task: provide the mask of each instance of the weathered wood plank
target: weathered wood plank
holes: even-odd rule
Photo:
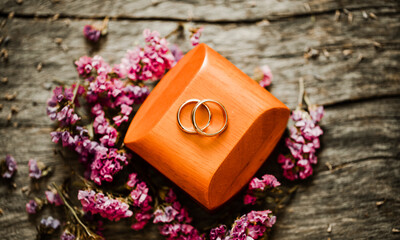
[[[372,159],[346,165],[334,172],[326,171],[318,172],[308,185],[300,187],[290,205],[278,219],[274,233],[273,239],[286,239],[290,240],[301,239],[398,239],[398,235],[392,233],[392,228],[398,227],[399,222],[397,217],[400,213],[400,160],[396,159]],[[377,207],[376,202],[385,200],[382,206]],[[329,223],[332,227],[331,234],[327,231]],[[336,151],[341,152],[340,147]]]
[[[397,24],[400,15],[381,17],[376,21],[366,21],[360,18],[362,12],[354,12],[357,17],[352,24],[344,22],[332,22],[332,14],[319,16],[314,20],[307,18],[297,19],[296,26],[303,31],[296,31],[292,21],[273,23],[268,26],[245,26],[233,24],[225,26],[207,25],[202,40],[219,51],[242,70],[251,75],[254,67],[266,63],[271,67],[275,76],[275,82],[270,91],[293,109],[296,105],[298,84],[298,77],[303,76],[312,101],[325,105],[329,105],[345,101],[396,95],[400,94],[400,76],[396,67],[398,63],[400,42],[396,39],[399,28]],[[74,59],[86,54],[91,50],[82,37],[81,28],[85,22],[75,21],[68,27],[61,21],[52,22],[44,21],[33,21],[22,19],[14,19],[6,28],[6,32],[12,39],[8,46],[10,56],[7,64],[3,64],[3,74],[9,78],[9,83],[2,86],[3,91],[9,93],[18,92],[16,102],[0,101],[5,106],[4,111],[0,112],[0,124],[4,127],[7,123],[5,119],[12,104],[23,110],[14,118],[21,124],[28,126],[48,124],[47,117],[43,114],[44,104],[51,93],[48,89],[54,87],[53,80],[58,79],[70,84],[76,82],[77,76],[72,63]],[[140,22],[118,21],[110,23],[110,33],[98,53],[111,62],[117,62],[124,54],[125,50],[133,46],[134,41],[140,42],[142,29],[146,27],[159,30],[165,35],[177,26],[172,22]],[[306,60],[302,57],[306,47],[317,49],[327,48],[330,53],[329,58],[322,55],[315,59]],[[54,41],[54,37],[60,37],[69,48],[68,52],[64,52]],[[383,42],[381,49],[374,48],[374,41]],[[350,49],[354,52],[346,57],[343,53],[343,49]],[[35,68],[40,61],[43,65],[42,71],[38,72]],[[185,40],[173,38],[170,42],[182,42]],[[191,49],[187,42],[183,43],[185,50]],[[30,105],[33,98],[39,105]],[[373,40],[369,36],[376,36]],[[35,117],[30,117],[33,112]]]
[[[379,99],[335,106],[329,108],[321,124],[325,133],[321,139],[322,147],[318,157],[323,161],[318,166],[317,171],[327,170],[327,163],[334,167],[340,167],[345,164],[364,160],[365,159],[397,159],[400,155],[400,113],[396,110],[400,108],[400,98]]]
[[[256,6],[238,1],[161,1],[155,5],[147,1],[62,1],[55,3],[48,1],[26,1],[20,6],[12,0],[3,0],[0,5],[0,16],[14,10],[17,17],[7,21],[6,26],[0,30],[1,36],[11,36],[10,44],[1,46],[9,50],[9,62],[0,64],[0,77],[6,76],[10,81],[6,84],[0,83],[0,104],[4,105],[0,115],[0,158],[10,152],[19,162],[19,170],[15,180],[18,188],[28,184],[28,158],[36,158],[56,168],[56,173],[42,183],[42,191],[49,182],[61,182],[67,173],[69,166],[80,168],[73,156],[67,156],[67,163],[58,155],[54,155],[55,146],[50,140],[49,134],[52,124],[45,114],[45,103],[55,85],[52,81],[56,78],[69,84],[74,83],[77,77],[71,61],[83,55],[98,53],[111,62],[117,62],[124,54],[125,50],[133,46],[135,41],[142,42],[141,32],[145,28],[155,29],[165,35],[174,30],[178,20],[185,20],[189,17],[205,25],[205,31],[201,39],[226,57],[250,76],[254,67],[265,63],[270,66],[275,76],[271,92],[292,108],[296,106],[299,77],[304,77],[307,90],[313,102],[326,105],[326,115],[321,123],[325,133],[322,140],[315,176],[300,187],[290,204],[279,217],[272,239],[396,239],[397,235],[391,233],[391,228],[400,226],[397,217],[400,213],[400,161],[400,116],[397,110],[400,106],[400,76],[398,72],[400,50],[399,33],[399,3],[395,1],[335,1],[331,0],[297,1],[254,1]],[[24,196],[19,189],[13,190],[2,182],[0,186],[0,207],[5,212],[0,218],[0,235],[5,239],[32,239],[35,233],[34,225],[40,218],[28,218],[24,205],[31,196],[43,196],[43,191],[34,192],[30,197]],[[101,18],[107,15],[123,19],[110,22],[109,36],[102,42],[99,50],[94,50],[85,42],[81,32],[84,24],[93,22],[87,18]],[[155,226],[136,234],[125,225],[109,224],[105,232],[107,239],[160,239]],[[303,55],[307,48],[330,51],[329,58],[321,54],[315,59],[304,60]],[[345,8],[352,11],[354,21],[350,22],[343,12],[338,22],[333,21],[335,10]],[[201,210],[193,212],[193,217],[204,226],[212,221]],[[187,40],[173,37],[170,41],[180,43],[186,52],[190,47]],[[375,12],[379,19],[363,19],[362,10]],[[13,105],[21,109],[8,123],[6,118]],[[4,101],[4,93],[18,92],[16,101]],[[53,40],[60,36],[69,50],[64,52]],[[44,19],[58,13],[62,15],[60,20],[51,22]],[[71,17],[85,18],[72,20],[68,28],[63,21]],[[263,19],[271,20],[270,24],[250,24]],[[43,214],[61,216],[52,209],[48,209]],[[43,70],[39,73],[35,68],[39,62],[43,63]],[[376,201],[386,200],[382,206],[376,207]],[[345,49],[354,51],[348,55],[342,54]],[[328,224],[332,224],[332,233],[327,232]],[[36,14],[40,17],[37,21],[30,18]],[[327,162],[334,168],[328,171]],[[193,201],[189,206],[197,206]]]
[[[399,129],[400,117],[397,110],[400,103],[399,98],[374,100],[330,107],[326,111],[326,116],[322,122],[322,126],[325,131],[322,141],[323,145],[320,155],[316,175],[310,183],[299,190],[289,207],[279,219],[275,239],[301,239],[306,236],[316,239],[331,236],[343,239],[350,239],[354,231],[346,228],[350,221],[356,221],[359,229],[362,225],[375,223],[376,218],[380,221],[372,228],[374,234],[383,234],[390,237],[391,233],[385,231],[395,224],[393,216],[388,214],[400,204],[399,194],[393,189],[398,189],[400,183],[398,178],[399,174],[398,162],[400,133]],[[51,128],[6,128],[0,129],[0,135],[9,137],[0,139],[0,156],[10,153],[14,155],[19,163],[19,171],[16,180],[18,187],[26,185],[28,169],[27,162],[29,158],[34,157],[56,168],[56,173],[51,181],[60,181],[65,175],[68,168],[58,154],[54,155],[55,146],[50,140],[49,134]],[[0,234],[11,236],[11,232],[17,232],[14,239],[21,239],[34,231],[28,227],[23,231],[8,229],[19,222],[26,224],[27,216],[20,207],[12,202],[25,203],[28,199],[17,190],[11,191],[1,187],[2,192],[6,191],[10,193],[0,198],[0,204],[6,214],[20,212],[11,218],[0,218]],[[138,239],[159,239],[154,227],[145,232],[133,233],[126,227],[113,225],[108,227],[106,233],[109,239],[117,239],[122,236],[134,236]],[[384,199],[388,199],[384,206],[376,210],[375,202]],[[333,224],[333,231],[330,235],[326,233],[327,223]],[[335,170],[331,173],[324,164],[330,162]],[[365,231],[359,238],[365,238],[371,232]],[[357,211],[353,211],[346,204],[357,207]],[[376,216],[382,208],[385,211],[382,216]],[[198,222],[203,222],[208,220],[197,218],[193,215]],[[363,219],[363,214],[369,214],[370,218]],[[66,164],[78,165],[75,160]],[[372,196],[364,197],[368,192]],[[393,176],[388,178],[384,176]],[[339,204],[342,199],[343,203]]]
[[[263,19],[274,20],[302,15],[309,15],[330,12],[345,8],[349,10],[355,10],[373,8],[392,8],[399,7],[398,2],[394,0],[383,0],[379,1],[369,0],[360,0],[356,1],[348,0],[343,1],[325,0],[313,0],[309,1],[305,0],[271,0],[267,1],[259,0],[246,2],[233,0],[204,1],[200,0],[188,1],[149,1],[145,0],[133,1],[122,0],[112,1],[105,1],[99,0],[79,2],[80,1],[66,0],[54,2],[45,0],[25,2],[19,6],[14,0],[5,0],[0,8],[0,12],[7,13],[13,10],[17,15],[28,16],[49,16],[57,14],[68,17],[93,18],[100,18],[105,16],[109,16],[113,18],[143,19],[188,20],[214,22],[232,22],[236,21],[249,22],[259,21]]]

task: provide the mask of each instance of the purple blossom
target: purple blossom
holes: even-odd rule
[[[266,230],[274,225],[276,221],[276,217],[271,214],[273,213],[269,210],[262,211],[253,211],[243,216],[235,221],[231,229],[227,234],[227,239],[257,239],[263,236]]]
[[[135,187],[138,182],[139,182],[137,178],[137,174],[135,173],[131,173],[128,178],[127,185],[128,187],[132,189],[133,188]]]
[[[191,44],[193,46],[197,46],[199,43],[199,39],[204,29],[204,27],[200,27],[196,28],[192,30],[192,34],[190,38]]]
[[[90,73],[92,73],[91,72],[93,68],[92,63],[92,58],[90,57],[84,56],[75,61],[76,68],[79,74],[79,75],[84,76]]]
[[[283,170],[284,177],[290,180],[305,179],[313,174],[312,164],[317,164],[316,150],[320,148],[320,142],[319,138],[323,133],[322,129],[317,124],[322,118],[324,114],[323,106],[319,106],[313,105],[309,107],[308,112],[299,108],[292,112],[291,118],[294,122],[294,124],[290,129],[290,137],[285,140],[286,145],[290,151],[290,155],[285,156],[281,154],[278,157],[278,163],[280,163]]]
[[[221,226],[211,229],[209,236],[210,236],[210,240],[221,240],[225,238],[226,233],[227,229],[225,225],[219,225]]]
[[[165,197],[165,202],[168,203],[172,203],[176,202],[177,198],[176,195],[172,189],[171,187]]]
[[[164,38],[160,38],[159,33],[155,31],[151,32],[149,29],[145,29],[143,33],[146,44],[144,48],[137,47],[132,50],[128,50],[126,56],[121,60],[121,64],[115,66],[113,71],[117,72],[120,78],[124,78],[126,77],[134,81],[152,81],[159,80],[164,75],[166,70],[170,69],[173,65],[175,61],[174,57],[169,50],[167,40]]]
[[[136,207],[144,207],[149,205],[149,204],[152,200],[151,196],[147,195],[149,190],[144,182],[141,182],[137,184],[135,188],[131,191],[130,196],[133,201],[133,205]]]
[[[30,159],[28,163],[29,169],[29,176],[32,178],[36,179],[40,179],[42,175],[42,172],[38,165],[36,160],[34,159]]]
[[[59,220],[54,218],[51,216],[47,217],[49,218],[42,218],[40,222],[41,225],[47,228],[57,229],[60,225],[60,221]]]
[[[59,194],[56,192],[49,190],[47,191],[45,191],[46,198],[47,200],[50,204],[54,204],[55,206],[59,206],[64,204]]]
[[[26,205],[26,212],[29,214],[34,214],[38,211],[36,211],[38,207],[38,205],[36,201],[34,200],[30,200]]]
[[[261,70],[263,76],[261,81],[258,83],[263,87],[267,87],[271,85],[273,77],[272,72],[268,65],[264,65],[260,67],[259,66],[260,72]]]
[[[101,185],[102,181],[110,182],[113,181],[113,176],[118,172],[123,169],[123,166],[128,164],[127,157],[126,153],[118,153],[118,150],[115,148],[111,148],[109,149],[103,146],[97,146],[94,160],[90,166],[91,170],[90,179],[94,181],[96,184]]]
[[[244,197],[244,204],[247,205],[254,205],[256,202],[257,198],[255,196],[254,197],[252,193],[247,193]]]
[[[5,178],[10,179],[14,174],[17,170],[17,164],[15,160],[11,155],[7,155],[5,159],[5,162],[3,163],[5,167],[4,166],[5,171],[3,172],[2,177]]]
[[[129,209],[129,205],[125,201],[117,199],[110,198],[106,196],[102,193],[97,193],[92,190],[79,190],[78,194],[78,198],[82,205],[83,211],[87,212],[91,212],[93,214],[100,214],[104,218],[106,218],[112,221],[118,221],[122,218],[127,218],[132,216],[133,212]]]
[[[153,223],[158,223],[160,222],[164,223],[168,223],[174,220],[175,218],[179,213],[178,211],[171,206],[168,206],[163,209],[158,208],[154,213],[154,216]]]
[[[85,25],[83,31],[85,38],[89,40],[89,41],[96,42],[100,39],[101,33],[101,31],[93,26],[91,25]]]
[[[170,50],[172,54],[174,57],[175,61],[174,66],[184,55],[181,49],[176,44],[172,44],[170,48]]]
[[[263,191],[267,188],[274,188],[280,186],[280,184],[277,180],[273,175],[266,174],[260,179],[255,177],[250,181],[248,189],[246,194],[244,197],[244,204],[246,205],[250,204],[253,205],[255,204],[257,199],[254,195],[254,191]]]
[[[168,240],[177,239],[199,240],[203,239],[202,238],[199,234],[199,232],[192,226],[188,224],[174,223],[176,224],[166,224],[161,227],[160,228],[160,232],[163,236],[167,237]]]
[[[60,238],[62,240],[75,240],[76,238],[74,235],[67,230],[65,230],[62,234]]]

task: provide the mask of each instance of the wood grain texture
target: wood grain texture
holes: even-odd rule
[[[340,1],[330,0],[269,0],[265,1],[261,0],[251,1],[225,0],[201,0],[181,1],[177,0],[171,1],[162,0],[150,1],[145,0],[133,1],[126,0],[108,1],[99,0],[80,2],[69,0],[59,1],[55,2],[43,0],[27,2],[21,5],[17,5],[14,0],[4,0],[4,3],[0,11],[6,13],[12,11],[23,16],[51,16],[55,14],[59,14],[63,16],[85,18],[100,18],[107,15],[113,18],[132,19],[145,19],[152,20],[156,19],[165,20],[192,20],[196,21],[224,23],[235,22],[253,22],[267,19],[272,21],[287,18],[306,15],[321,14],[345,8],[349,10],[356,10],[372,8],[378,8],[399,7],[398,1],[392,0],[383,0],[379,1],[369,0],[344,0]]]
[[[326,105],[326,115],[321,124],[325,132],[314,177],[302,184],[289,204],[279,215],[271,239],[398,239],[399,235],[391,232],[391,228],[400,228],[400,174],[399,169],[400,151],[400,116],[398,111],[400,103],[400,76],[398,71],[400,55],[399,28],[399,1],[336,1],[324,0],[302,1],[254,1],[255,5],[238,1],[161,1],[154,5],[146,1],[61,1],[55,4],[48,1],[25,1],[19,6],[12,0],[0,1],[0,22],[6,18],[9,12],[14,11],[16,17],[7,21],[0,34],[12,38],[7,45],[3,42],[1,46],[9,51],[8,62],[0,62],[0,77],[8,77],[8,84],[0,83],[0,104],[4,105],[0,113],[0,158],[8,154],[14,155],[20,166],[15,181],[18,188],[28,184],[27,161],[31,158],[35,158],[55,167],[55,174],[43,182],[42,190],[51,181],[61,182],[66,174],[67,165],[78,168],[79,164],[71,155],[65,160],[54,154],[55,145],[51,143],[49,136],[53,124],[45,117],[45,103],[50,94],[50,89],[56,85],[54,78],[71,85],[76,81],[77,75],[72,64],[73,60],[85,54],[99,54],[112,63],[117,62],[134,43],[142,41],[141,33],[144,28],[156,29],[165,35],[177,28],[178,21],[190,18],[206,27],[201,39],[251,76],[254,66],[268,64],[275,76],[271,92],[292,109],[296,106],[299,77],[304,77],[307,91],[313,102]],[[28,218],[24,206],[28,199],[19,189],[14,190],[3,181],[0,185],[0,208],[5,212],[0,218],[0,235],[4,240],[32,239],[36,231],[33,224],[41,218]],[[96,49],[91,48],[84,40],[81,32],[84,24],[95,22],[91,18],[102,19],[106,14],[120,19],[110,21],[109,34]],[[121,225],[112,224],[107,226],[105,233],[108,239],[160,239],[155,226],[143,232],[136,233]],[[201,210],[190,209],[197,225],[205,226],[226,213],[218,212],[207,215]],[[190,49],[188,41],[174,36],[169,40],[183,46],[185,51]],[[306,59],[302,57],[308,48],[319,50],[320,54],[314,58]],[[21,110],[12,116],[11,121],[6,119],[13,105]],[[377,19],[363,19],[363,11],[375,13]],[[4,94],[18,92],[14,101],[4,100]],[[63,39],[63,46],[69,47],[67,52],[53,40],[58,37]],[[344,8],[350,10],[353,16],[352,22],[348,22],[348,16],[342,12]],[[341,10],[340,21],[334,21],[335,10]],[[47,18],[59,13],[60,19],[50,22]],[[44,65],[40,73],[35,68],[40,62]],[[43,196],[43,192],[37,191],[30,196]],[[263,19],[269,19],[270,23],[256,24]],[[43,215],[53,214],[54,209],[48,209]],[[323,48],[329,52],[329,58],[322,54]],[[383,206],[377,207],[376,202],[384,200]],[[352,50],[351,54],[345,55],[342,50]],[[331,233],[326,232],[329,224],[333,227]],[[189,206],[196,206],[189,198]],[[233,209],[232,216],[240,214]],[[69,26],[64,22],[70,18]],[[181,193],[178,197],[188,198]],[[328,170],[327,163],[334,170]]]

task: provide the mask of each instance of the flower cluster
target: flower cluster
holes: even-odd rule
[[[219,240],[226,239],[226,233],[227,229],[225,225],[219,225],[221,226],[211,229],[209,236],[210,240]]]
[[[264,65],[259,68],[261,71],[263,75],[263,77],[261,81],[258,83],[263,87],[267,87],[271,85],[273,77],[272,73],[268,65]]]
[[[150,204],[152,201],[152,197],[148,193],[149,190],[145,182],[140,182],[137,178],[137,173],[133,173],[129,175],[128,183],[127,181],[126,185],[131,191],[129,196],[132,201],[133,206],[138,209],[135,214],[134,222],[130,227],[135,230],[139,230],[143,228],[149,221],[153,216],[152,211],[152,207]]]
[[[79,154],[79,158],[82,163],[86,165],[87,172],[84,174],[100,186],[103,181],[111,182],[113,179],[113,175],[120,171],[128,162],[129,156],[126,154],[124,149],[119,147],[118,140],[119,135],[117,129],[122,124],[128,121],[133,109],[132,104],[141,104],[149,93],[148,87],[133,85],[129,79],[125,81],[119,78],[117,73],[99,56],[89,57],[85,56],[74,62],[79,75],[85,79],[84,84],[69,88],[57,87],[53,92],[53,96],[49,99],[47,110],[49,117],[53,120],[57,120],[60,126],[58,130],[51,133],[53,142],[57,143],[61,141],[62,145],[74,150]],[[80,106],[78,99],[80,97],[84,98],[90,107],[90,111],[93,115],[93,124],[82,126],[79,121],[81,119],[75,112],[75,108]],[[89,135],[89,127],[93,127],[94,135]]]
[[[83,31],[83,33],[86,39],[90,40],[88,41],[96,42],[100,39],[101,33],[101,31],[94,26],[92,25],[85,25]]]
[[[74,235],[67,230],[63,231],[63,232],[60,238],[62,240],[74,240],[76,239],[75,235]]]
[[[274,225],[276,221],[276,217],[271,214],[273,213],[269,210],[265,210],[263,211],[252,211],[236,220],[229,231],[226,231],[226,227],[223,225],[220,226],[211,230],[210,235],[210,240],[215,240],[219,239],[223,240],[252,239],[259,239],[264,235],[268,228],[270,228]]]
[[[246,194],[244,197],[244,204],[248,205],[249,204],[253,205],[255,204],[257,199],[255,195],[255,192],[260,191],[265,191],[268,187],[268,189],[273,188],[280,186],[280,184],[277,180],[273,175],[272,175],[267,174],[262,177],[262,179],[254,178],[250,181],[248,189]]]
[[[319,137],[324,133],[318,124],[322,118],[324,113],[324,107],[313,105],[308,108],[308,111],[298,108],[292,112],[291,119],[294,121],[294,125],[290,128],[290,137],[285,140],[286,146],[290,149],[290,154],[286,156],[282,154],[278,156],[278,161],[283,169],[283,174],[288,180],[304,179],[312,175],[313,171],[312,164],[316,164],[317,162],[316,150],[320,148],[320,142]]]
[[[65,88],[58,86],[53,90],[53,94],[51,98],[47,102],[47,113],[51,120],[57,120],[62,126],[66,126],[75,124],[80,118],[74,111],[74,110],[70,103],[73,99],[74,95],[73,93],[75,86],[69,88]],[[83,91],[82,87],[78,87],[80,91]]]
[[[143,33],[146,44],[144,47],[137,47],[132,50],[128,50],[126,56],[121,60],[121,64],[114,66],[114,72],[118,73],[120,78],[128,78],[134,81],[154,81],[160,79],[165,73],[168,70],[173,66],[175,60],[168,47],[168,43],[165,38],[161,38],[158,32],[154,31],[152,32],[147,28]]]
[[[39,166],[37,161],[34,159],[30,159],[28,163],[29,171],[29,177],[33,178],[34,179],[40,179],[42,176],[42,170]]]
[[[197,27],[199,28],[195,28],[191,29],[191,34],[190,39],[192,46],[197,46],[199,43],[199,39],[204,29],[204,27]]]
[[[264,65],[256,68],[254,72],[255,72],[255,75],[253,77],[254,80],[258,82],[260,86],[265,87],[263,88],[270,86],[272,82],[273,78],[272,72],[268,65]]]
[[[164,198],[165,204],[161,205],[155,210],[154,215],[153,223],[164,223],[160,228],[160,233],[164,236],[169,240],[176,239],[183,239],[198,240],[203,239],[200,235],[197,229],[190,225],[192,218],[190,218],[188,213],[186,209],[178,202],[175,194],[171,188],[167,193]]]
[[[48,203],[53,204],[56,206],[59,206],[64,204],[63,201],[60,196],[55,190],[51,189],[52,190],[45,191],[46,198]]]
[[[29,214],[36,214],[38,207],[38,205],[36,201],[34,200],[30,200],[26,205],[26,212]]]
[[[133,212],[129,208],[128,204],[122,200],[110,198],[106,196],[102,193],[97,193],[93,190],[79,190],[78,194],[78,198],[82,205],[83,211],[87,212],[91,212],[93,214],[100,214],[104,218],[106,218],[112,221],[118,221],[122,218],[127,218],[132,216]]]
[[[11,179],[14,174],[17,170],[17,164],[13,156],[9,155],[7,155],[4,161],[1,162],[0,165],[1,174],[2,178]]]
[[[40,224],[46,228],[51,228],[55,230],[56,229],[60,226],[60,222],[59,220],[54,218],[51,216],[49,216],[49,217],[41,219]]]

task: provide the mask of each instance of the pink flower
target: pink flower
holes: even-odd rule
[[[309,109],[310,115],[312,119],[315,123],[319,122],[322,118],[324,114],[324,110],[323,106],[312,105]]]
[[[210,239],[211,240],[221,240],[225,238],[225,236],[227,229],[225,225],[221,225],[218,227],[214,228],[210,230],[210,235],[209,233]]]
[[[144,228],[145,226],[148,222],[149,221],[139,221],[141,222],[136,222],[133,224],[131,226],[132,229],[138,231]]]
[[[15,160],[11,155],[7,155],[5,160],[2,165],[3,165],[4,169],[4,170],[2,173],[2,177],[8,179],[12,178],[12,177],[17,170],[17,164]],[[3,171],[3,168],[2,169]]]
[[[79,75],[84,76],[90,73],[91,73],[92,69],[93,69],[92,64],[92,58],[90,57],[84,56],[75,61],[76,68],[79,74]]]
[[[176,195],[175,194],[172,189],[171,187],[165,197],[165,202],[170,203],[172,203],[176,201],[177,199]]]
[[[42,177],[42,172],[40,168],[39,168],[36,160],[34,159],[30,159],[28,163],[29,169],[29,175],[31,178],[38,179]]]
[[[257,198],[250,194],[246,194],[244,197],[244,204],[246,205],[250,205],[248,204],[254,205],[256,202]]]
[[[272,213],[269,209],[264,211],[253,211],[243,216],[235,221],[231,229],[228,233],[227,239],[257,239],[262,236],[263,236],[268,227],[269,228],[272,227],[276,220],[276,217],[272,215]]]
[[[262,87],[267,87],[271,85],[273,77],[272,73],[268,65],[266,65],[259,67],[259,68],[263,74],[263,78],[262,79],[259,83]]]
[[[154,216],[153,223],[157,223],[161,222],[164,223],[168,223],[174,220],[174,218],[180,213],[171,206],[168,206],[163,209],[158,208],[154,213]]]
[[[59,206],[64,204],[60,196],[57,192],[55,192],[48,190],[50,191],[45,191],[46,198],[47,200],[50,204],[54,204],[55,206]]]
[[[320,148],[320,142],[319,138],[323,133],[322,129],[317,124],[321,119],[324,113],[323,108],[314,105],[310,107],[308,112],[299,108],[292,112],[291,117],[295,124],[290,129],[290,137],[285,140],[286,145],[290,151],[290,156],[279,155],[278,159],[278,163],[280,163],[284,171],[283,173],[284,177],[290,180],[304,179],[312,175],[313,171],[311,164],[317,164],[316,150]]]
[[[144,182],[140,182],[142,183],[137,184],[135,189],[130,193],[130,197],[132,198],[134,206],[141,207],[147,204],[149,204],[148,203],[150,199],[148,193],[148,189],[145,183]]]
[[[158,32],[145,29],[143,33],[146,43],[145,48],[137,47],[132,50],[128,50],[126,56],[121,60],[121,64],[114,67],[121,78],[126,77],[134,81],[152,81],[159,80],[165,73],[169,69],[173,66],[175,60],[168,47],[168,43],[165,38],[160,38]]]
[[[85,38],[89,40],[89,41],[96,42],[98,41],[101,35],[101,31],[93,26],[91,25],[85,25],[83,31]]]
[[[132,216],[133,212],[129,208],[128,204],[121,200],[110,198],[106,196],[102,193],[97,193],[92,190],[79,190],[78,195],[78,199],[82,203],[83,211],[87,212],[91,212],[93,214],[100,214],[104,218],[106,218],[112,221],[118,221],[122,218],[127,218]]]
[[[204,29],[204,27],[200,27],[196,28],[192,30],[192,34],[190,38],[190,39],[192,46],[197,46],[199,43],[199,39]]]
[[[134,188],[139,181],[137,179],[137,174],[135,173],[133,173],[129,175],[129,179],[127,183],[127,186],[131,188]]]
[[[26,212],[29,214],[35,214],[38,207],[38,205],[36,201],[32,200],[30,200],[26,205]]]
[[[273,188],[279,186],[280,184],[277,180],[273,175],[272,175],[267,174],[263,176],[262,179],[254,178],[251,181],[249,185],[249,189],[251,190],[255,189],[264,190],[265,187],[271,187]]]
[[[175,44],[173,44],[172,46],[171,44],[170,50],[172,54],[174,57],[175,61],[174,66],[184,55],[181,49]]]

